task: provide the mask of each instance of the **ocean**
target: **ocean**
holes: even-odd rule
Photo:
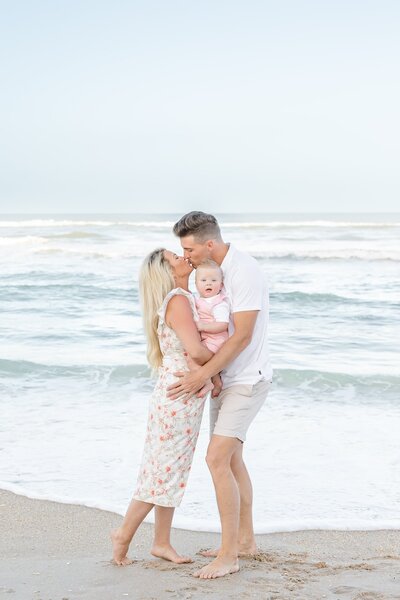
[[[250,430],[244,453],[254,483],[256,532],[285,531],[313,528],[372,529],[400,527],[400,214],[243,214],[218,214],[224,239],[256,257],[270,284],[270,351],[275,375],[269,397]],[[0,444],[1,458],[0,487],[29,496],[88,505],[124,513],[134,488],[143,446],[148,403],[153,385],[145,360],[145,342],[138,299],[138,272],[143,256],[159,245],[180,252],[179,242],[170,231],[179,214],[76,215],[0,215]],[[202,530],[218,530],[218,516],[212,483],[204,460],[208,439],[208,416],[206,410],[186,495],[174,521],[176,526]]]

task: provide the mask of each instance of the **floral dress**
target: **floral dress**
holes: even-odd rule
[[[183,347],[175,332],[165,324],[165,314],[169,300],[175,295],[184,295],[189,299],[194,318],[198,319],[194,299],[190,293],[180,288],[175,288],[167,295],[159,312],[158,333],[161,351],[163,355],[162,365],[159,369],[157,382],[150,401],[145,445],[136,490],[133,497],[138,500],[166,507],[178,507],[181,501],[186,487],[199,432],[204,407],[205,399],[194,396],[174,400],[167,398],[167,387],[176,381],[173,372],[188,370]]]

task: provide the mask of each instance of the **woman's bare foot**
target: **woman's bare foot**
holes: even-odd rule
[[[129,546],[130,542],[127,542],[123,537],[119,528],[111,531],[110,537],[111,537],[113,548],[113,561],[116,565],[121,566],[125,566],[129,565],[134,562],[126,556]]]
[[[238,557],[251,557],[256,555],[260,552],[256,545],[239,545]],[[201,550],[197,553],[205,557],[217,557],[220,552],[220,548],[216,549]]]
[[[216,559],[193,574],[195,578],[196,577],[203,579],[211,579],[223,577],[229,574],[235,573],[239,571],[239,563],[237,558],[219,556]]]
[[[156,545],[154,544],[151,550],[151,554],[156,557],[164,559],[172,562],[178,564],[184,564],[194,562],[190,557],[186,557],[179,555],[171,545]]]

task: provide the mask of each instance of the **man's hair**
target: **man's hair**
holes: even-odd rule
[[[189,235],[193,235],[197,242],[204,242],[210,239],[221,239],[221,235],[219,226],[217,220],[213,215],[198,211],[192,211],[183,216],[173,227],[173,231],[176,236],[181,238]]]

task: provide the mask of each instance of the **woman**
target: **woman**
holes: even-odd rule
[[[150,511],[155,507],[155,533],[151,553],[155,556],[177,563],[192,562],[190,558],[179,555],[170,543],[170,533],[175,507],[179,506],[185,490],[199,431],[204,405],[205,397],[185,397],[174,400],[167,398],[166,387],[177,380],[172,373],[188,369],[188,363],[202,365],[214,355],[202,344],[194,319],[197,315],[194,300],[188,290],[189,276],[193,268],[184,258],[164,249],[157,249],[146,258],[141,269],[139,284],[145,331],[147,339],[147,358],[151,367],[158,370],[158,378],[150,403],[144,451],[136,489],[121,526],[112,532],[113,560],[117,565],[125,566],[132,563],[127,554],[130,543],[139,526]]]

